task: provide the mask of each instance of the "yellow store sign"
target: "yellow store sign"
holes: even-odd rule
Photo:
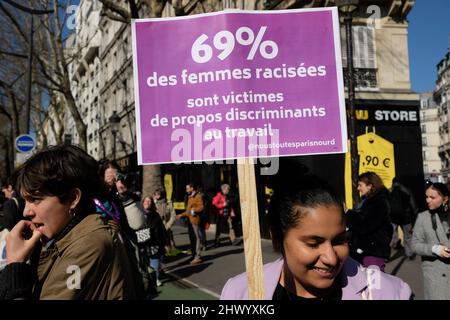
[[[370,171],[374,172],[380,177],[387,188],[391,188],[392,184],[392,180],[395,176],[395,170],[394,147],[392,143],[373,132],[369,132],[357,137],[357,143],[359,159],[359,174]],[[350,150],[346,155],[345,164],[345,180],[346,204],[348,208],[352,208],[351,170]]]
[[[164,177],[164,185],[166,192],[166,197],[168,200],[172,200],[173,188],[172,175],[170,174],[165,174]]]

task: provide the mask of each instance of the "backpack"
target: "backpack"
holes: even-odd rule
[[[400,225],[408,223],[407,221],[412,211],[410,203],[409,195],[398,187],[394,187],[389,194],[389,203],[390,207],[391,219],[394,224],[400,224]]]

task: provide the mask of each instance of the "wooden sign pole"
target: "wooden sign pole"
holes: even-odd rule
[[[239,159],[237,165],[239,189],[242,221],[243,236],[246,270],[247,271],[249,300],[261,300],[265,299],[262,266],[262,256],[257,199],[255,173],[253,159]]]

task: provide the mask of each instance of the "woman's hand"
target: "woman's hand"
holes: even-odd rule
[[[443,247],[445,248],[442,251],[441,257],[449,259],[450,257],[450,248]]]
[[[119,233],[120,233],[120,226],[117,221],[112,220],[108,220],[107,223],[112,229],[114,232]]]
[[[442,258],[446,258],[446,259],[450,258],[450,249],[444,246],[440,245],[434,245],[432,249],[433,253],[434,253],[440,257]]]
[[[121,180],[119,180],[115,182],[116,187],[119,194],[124,194],[128,192],[128,188],[125,185]]]
[[[41,233],[35,226],[31,221],[22,220],[18,222],[8,235],[6,241],[7,263],[26,262],[31,254],[32,250],[36,247],[37,244],[42,235]]]

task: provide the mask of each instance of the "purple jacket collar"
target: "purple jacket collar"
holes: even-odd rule
[[[341,274],[341,280],[343,285],[342,290],[342,299],[345,300],[351,299],[361,295],[361,292],[367,288],[367,277],[365,272],[363,272],[362,268],[357,262],[350,258],[348,258],[344,264]],[[281,257],[275,261],[264,266],[265,299],[271,300],[279,280],[284,262],[284,261]]]
[[[410,287],[400,279],[384,273],[380,271],[376,266],[370,269],[364,268],[358,263],[349,257],[345,262],[341,273],[342,289],[342,300],[357,300],[366,299],[389,300],[399,299],[406,300],[410,298],[411,294]],[[231,299],[238,300],[248,300],[248,293],[247,278],[245,273],[244,273],[228,280],[222,291],[221,299],[227,300]],[[282,258],[263,266],[263,270],[265,293],[265,300],[272,300],[272,297],[279,280],[284,262]]]

